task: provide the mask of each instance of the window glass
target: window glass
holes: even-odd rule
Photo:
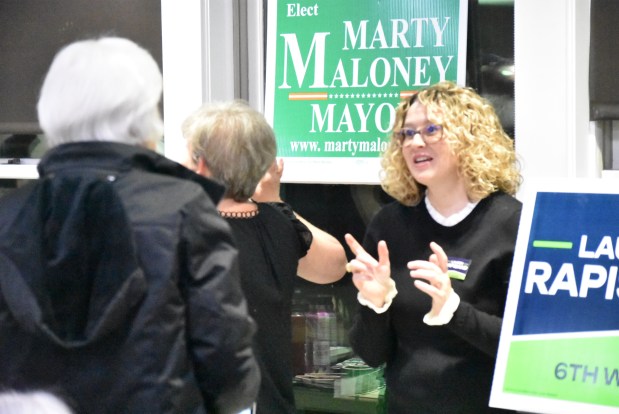
[[[145,0],[123,1],[95,0],[1,0],[0,5],[0,55],[3,63],[11,62],[0,66],[0,133],[7,134],[23,133],[36,134],[40,132],[36,112],[36,105],[43,78],[56,52],[63,46],[78,39],[110,35],[130,38],[147,49],[161,67],[162,61],[161,21],[161,5],[159,1]]]

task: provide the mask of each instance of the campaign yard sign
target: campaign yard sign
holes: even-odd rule
[[[619,266],[619,183],[605,180],[573,180],[534,182],[525,196],[503,324],[490,402],[490,406],[514,409],[527,412],[567,414],[572,413],[619,413],[619,284],[617,279]]]
[[[274,0],[268,2],[265,115],[276,132],[279,157],[286,159],[283,182],[298,182],[378,184],[380,168],[379,156],[388,142],[397,104],[420,89],[443,80],[451,80],[463,85],[465,80],[467,15],[467,0],[304,0],[290,1]]]

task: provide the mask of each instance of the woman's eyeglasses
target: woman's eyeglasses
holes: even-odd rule
[[[415,135],[419,134],[426,145],[427,144],[432,144],[437,142],[442,139],[443,134],[442,133],[443,131],[440,125],[430,124],[418,130],[415,130],[411,128],[403,128],[396,132],[395,135],[397,139],[397,143],[401,146],[404,146],[407,141],[414,139]]]

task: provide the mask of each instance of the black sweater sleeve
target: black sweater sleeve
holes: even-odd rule
[[[447,326],[453,332],[457,335],[485,353],[494,358],[497,352],[502,323],[502,318],[478,310],[470,304],[465,302],[461,302],[452,319]]]
[[[350,334],[350,341],[353,349],[365,363],[373,367],[377,367],[386,362],[391,354],[393,355],[395,337],[390,326],[390,310],[378,315],[374,310],[359,304],[357,312]]]
[[[391,311],[389,308],[386,312],[379,314],[372,309],[364,305],[358,304],[355,319],[349,337],[354,352],[370,366],[376,367],[386,362],[394,352],[396,337],[391,325]],[[376,258],[377,256],[377,244],[379,240],[375,238],[370,226],[364,238],[363,245],[364,249],[371,255]]]

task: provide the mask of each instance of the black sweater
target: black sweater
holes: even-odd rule
[[[242,288],[246,296],[251,317],[256,321],[258,327],[253,344],[255,354],[261,369],[261,381],[257,404],[257,413],[270,414],[287,414],[296,412],[293,389],[292,348],[291,339],[292,335],[291,320],[293,291],[299,260],[306,255],[312,241],[312,234],[308,228],[294,216],[293,210],[283,203],[258,203],[259,213],[252,217],[226,218],[237,241]]]
[[[387,387],[387,401],[390,414],[405,413],[478,413],[494,412],[488,408],[488,402],[521,209],[521,203],[509,195],[498,192],[482,200],[464,220],[452,227],[441,226],[431,218],[423,201],[416,206],[408,207],[394,202],[382,208],[369,224],[363,244],[366,250],[376,258],[378,241],[385,240],[389,248],[392,276],[397,285],[398,293],[389,309],[380,315],[361,305],[351,332],[351,342],[355,351],[370,365],[375,366],[386,363],[385,376]],[[448,257],[469,260],[470,266],[464,280],[452,279],[453,288],[462,300],[450,323],[443,326],[428,326],[421,320],[431,307],[431,297],[415,288],[406,265],[409,261],[418,259],[427,260],[431,253],[429,246],[431,241],[437,242],[445,251]]]

